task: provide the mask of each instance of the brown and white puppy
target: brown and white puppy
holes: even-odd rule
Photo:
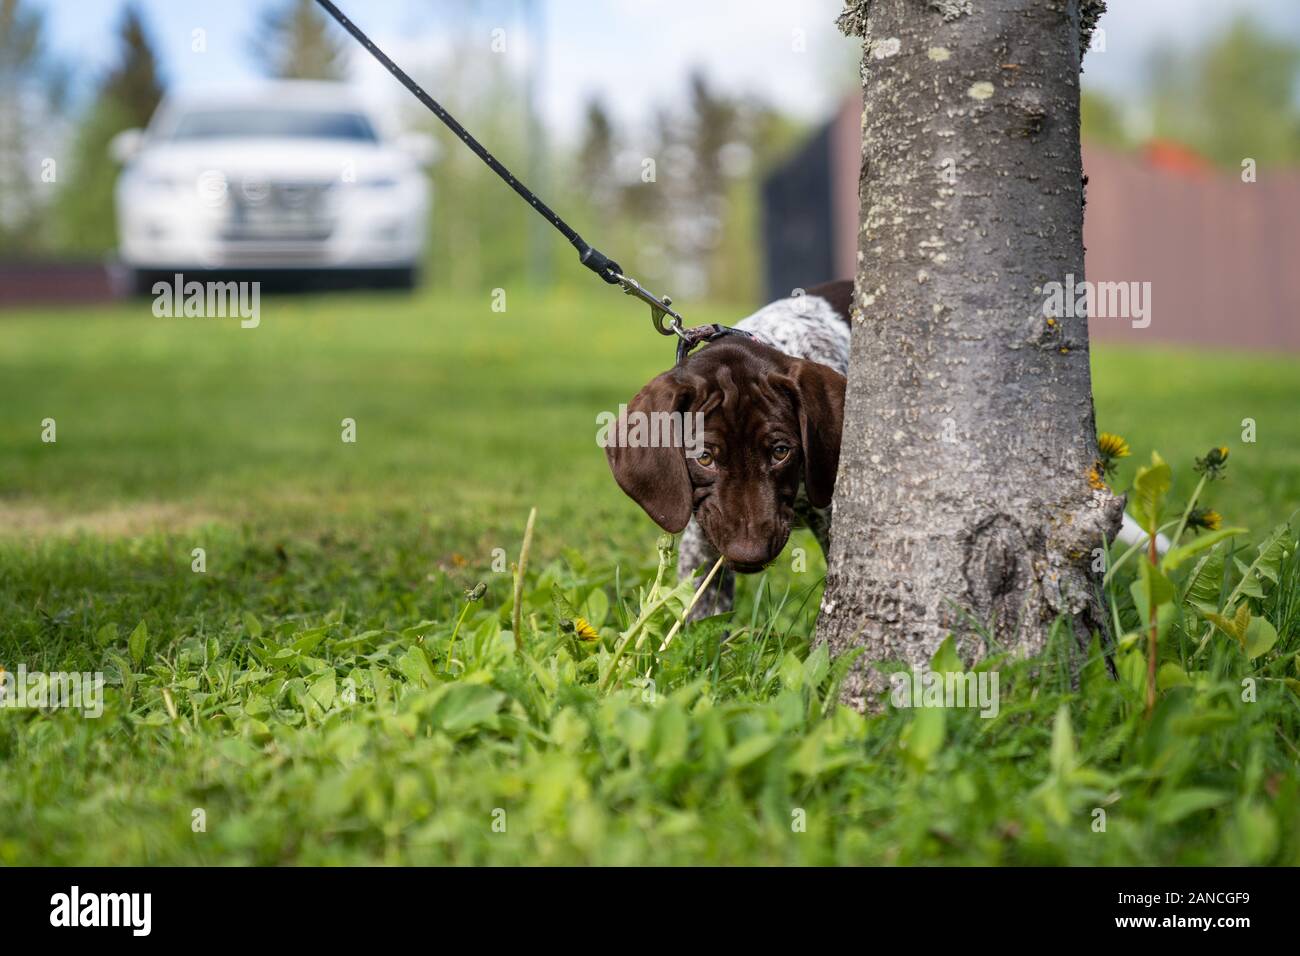
[[[753,338],[725,337],[691,355],[686,361],[653,379],[628,403],[627,412],[651,416],[664,413],[703,416],[702,448],[689,455],[683,447],[607,447],[607,456],[616,481],[666,532],[685,532],[680,545],[679,576],[710,568],[720,554],[727,559],[722,575],[694,616],[729,610],[734,588],[733,572],[755,573],[777,558],[795,526],[811,527],[825,552],[829,547],[830,506],[838,465],[849,342],[848,310],[853,283],[841,282],[813,288],[806,293],[775,302],[735,325]]]

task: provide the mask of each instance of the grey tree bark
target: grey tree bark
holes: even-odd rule
[[[834,504],[832,552],[816,637],[836,653],[866,647],[843,687],[845,701],[863,710],[888,683],[868,662],[892,660],[923,666],[950,632],[964,660],[975,661],[997,648],[1029,654],[1042,650],[1052,620],[1069,614],[1080,642],[1105,626],[1093,551],[1118,528],[1123,502],[1088,476],[1097,456],[1086,318],[1049,318],[1045,313],[1045,284],[1083,278],[1083,186],[1079,138],[1080,61],[1104,4],[1093,0],[852,0],[839,22],[844,31],[864,38],[864,102],[859,249],[844,433]]]

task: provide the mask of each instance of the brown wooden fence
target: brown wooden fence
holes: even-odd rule
[[[1214,168],[1179,148],[1168,144],[1122,154],[1085,145],[1083,159],[1088,181],[1085,227],[1086,277],[1090,282],[1151,283],[1151,322],[1141,329],[1125,318],[1093,318],[1089,326],[1093,338],[1141,343],[1166,342],[1231,348],[1300,351],[1300,169],[1257,168],[1255,182],[1244,182],[1239,172]],[[831,183],[832,208],[826,211],[832,237],[829,253],[802,267],[811,283],[827,278],[852,276],[855,270],[860,156],[860,100],[849,100],[831,123],[828,177]],[[799,255],[798,250],[784,249],[782,255]]]

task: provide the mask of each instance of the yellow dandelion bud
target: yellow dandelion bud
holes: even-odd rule
[[[1218,446],[1209,450],[1203,458],[1197,458],[1194,468],[1197,472],[1205,475],[1208,479],[1213,480],[1223,477],[1229,452],[1228,448],[1224,446]]]

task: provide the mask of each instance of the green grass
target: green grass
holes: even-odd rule
[[[894,711],[866,719],[835,705],[838,665],[808,648],[824,567],[806,535],[793,541],[814,556],[801,574],[787,561],[744,583],[728,643],[713,625],[686,628],[656,666],[653,689],[626,678],[598,687],[616,637],[636,614],[656,572],[656,528],[615,488],[595,440],[597,412],[612,409],[671,361],[671,344],[652,333],[641,308],[614,295],[535,297],[516,290],[504,315],[480,301],[354,295],[263,300],[261,328],[243,331],[234,320],[153,318],[145,304],[0,316],[0,667],[105,672],[110,686],[100,719],[59,711],[0,709],[0,862],[15,863],[1264,863],[1300,863],[1297,778],[1300,708],[1288,685],[1300,646],[1300,570],[1292,548],[1252,606],[1279,630],[1277,646],[1251,662],[1220,633],[1194,658],[1205,626],[1184,608],[1161,657],[1184,666],[1192,685],[1164,691],[1152,721],[1143,719],[1130,649],[1114,681],[1096,653],[1071,665],[1063,637],[1035,665],[997,660],[1003,703],[992,721],[968,711]],[[1300,393],[1291,359],[1099,348],[1094,356],[1099,428],[1122,433],[1135,449],[1117,484],[1155,447],[1175,466],[1175,498],[1192,490],[1191,460],[1214,444],[1231,448],[1228,481],[1213,484],[1207,501],[1257,540],[1300,505]],[[525,661],[513,653],[511,571],[529,507],[539,509],[523,602]],[[601,642],[580,644],[556,626],[566,601],[600,628]],[[451,637],[468,587],[482,581],[488,593],[465,614],[448,674]],[[1115,591],[1125,630],[1136,622],[1124,582]],[[692,309],[692,321],[728,321],[737,309]],[[649,625],[657,643],[680,594]],[[341,419],[356,419],[357,443],[341,442]],[[39,441],[44,418],[57,420],[57,443]],[[1257,701],[1242,701],[1242,678],[1258,679]],[[206,550],[206,574],[190,570],[196,547]],[[1256,420],[1256,443],[1240,441],[1246,417]],[[1106,810],[1106,832],[1094,832],[1095,809]],[[201,807],[207,831],[191,829]]]

